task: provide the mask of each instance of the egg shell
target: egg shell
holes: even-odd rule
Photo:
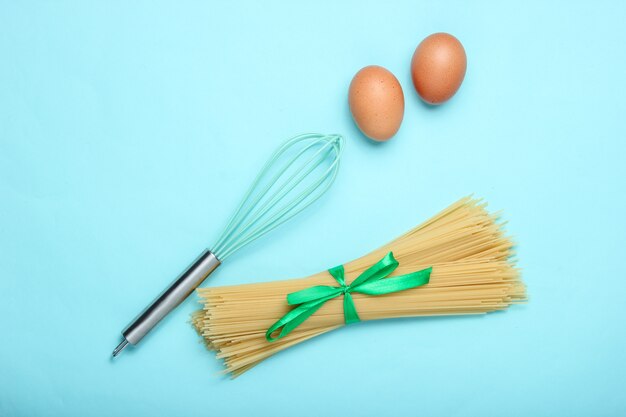
[[[395,76],[385,68],[378,66],[367,66],[360,70],[354,77],[349,88],[349,107],[355,122],[364,135],[377,141],[386,141],[395,135],[399,129],[404,115],[404,95],[400,84]]]
[[[416,90],[421,98],[427,103],[437,105],[449,100],[458,90],[464,79],[467,66],[467,60],[465,50],[458,39],[448,33],[436,33],[427,37],[419,44],[414,53],[411,64],[412,79]]]

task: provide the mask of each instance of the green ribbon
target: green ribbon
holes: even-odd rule
[[[404,275],[387,278],[399,265],[398,261],[393,257],[393,253],[389,252],[382,259],[362,273],[349,285],[345,284],[343,264],[327,270],[335,279],[339,283],[339,287],[327,286],[315,286],[286,295],[288,305],[298,305],[294,309],[287,313],[269,328],[266,333],[267,342],[273,342],[287,335],[314,313],[327,301],[341,295],[344,295],[344,316],[346,324],[360,321],[352,298],[351,293],[356,292],[369,295],[383,295],[422,286],[429,282],[432,267]],[[279,335],[275,337],[271,335],[281,328]]]

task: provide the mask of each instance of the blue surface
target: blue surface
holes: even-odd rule
[[[614,416],[626,414],[626,311],[624,275],[626,146],[626,2],[369,2],[205,4],[201,2],[5,2],[0,3],[0,342],[0,416],[84,416],[403,415]],[[246,283],[306,275],[358,256],[413,226],[464,195],[475,193],[503,212],[519,244],[519,258],[531,299],[528,305],[484,317],[407,320],[350,326],[279,354],[233,382],[216,375],[221,364],[204,349],[187,321],[197,302],[189,299],[140,347],[111,362],[110,354],[127,322],[203,248],[211,243],[257,170],[279,141],[304,131],[339,132],[347,137],[345,162],[333,190],[303,216],[235,256],[206,285]],[[406,95],[405,121],[397,137],[382,146],[367,141],[354,127],[347,108],[347,87],[355,71],[368,64],[384,65],[398,76]],[[446,105],[432,109],[420,103],[410,83],[409,62],[419,40],[435,31],[449,31],[464,43],[469,59],[467,76],[458,94]]]

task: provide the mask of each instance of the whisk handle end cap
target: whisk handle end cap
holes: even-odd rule
[[[123,339],[123,340],[114,350],[112,354],[113,357],[117,357],[125,347],[129,344],[127,340],[125,339]]]

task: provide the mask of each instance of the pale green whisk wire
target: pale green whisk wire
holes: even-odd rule
[[[257,176],[211,251],[222,262],[232,254],[290,219],[320,198],[332,184],[336,177],[343,148],[343,138],[339,135],[305,134],[292,138],[284,143],[271,157]],[[261,183],[287,151],[304,141],[304,147],[293,156],[289,157],[262,188]],[[311,174],[329,160],[331,161],[326,169],[314,175],[320,176],[298,192],[293,192],[294,196],[289,198],[286,197]],[[300,167],[293,165],[302,158],[307,160]],[[308,159],[303,156],[308,152],[313,153]],[[285,174],[293,167],[294,172],[289,175]],[[273,193],[268,197],[270,189]],[[267,197],[264,203],[259,203]]]

